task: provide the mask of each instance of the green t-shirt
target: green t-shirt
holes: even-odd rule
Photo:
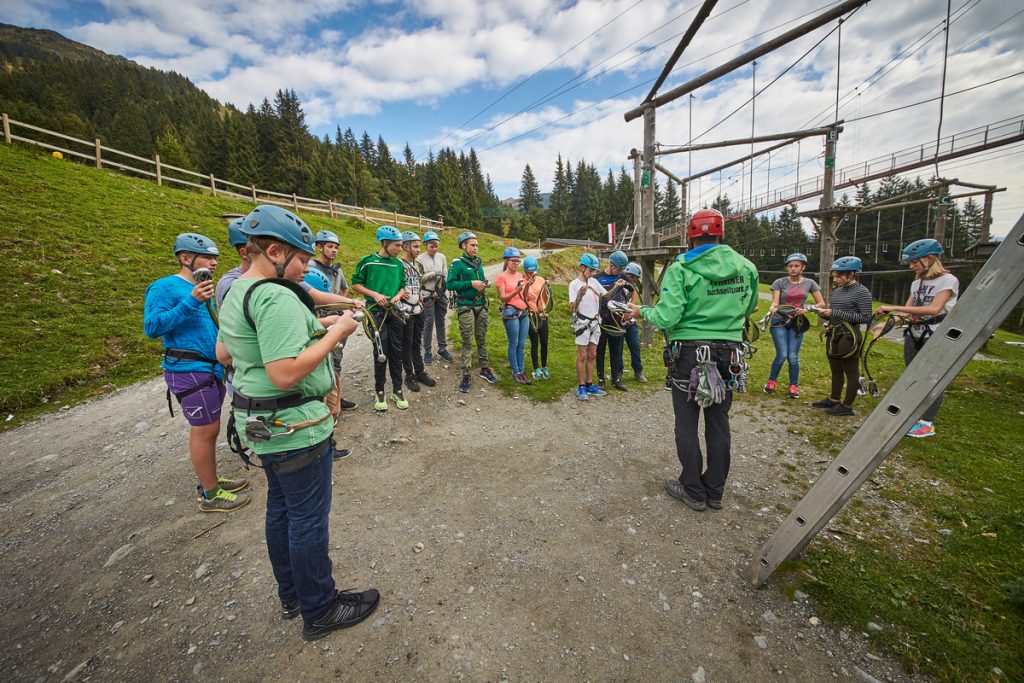
[[[265,363],[297,356],[301,351],[315,342],[314,333],[324,330],[318,320],[291,290],[275,284],[264,284],[254,291],[249,301],[249,312],[257,326],[255,332],[245,319],[241,306],[247,290],[260,280],[253,278],[239,278],[232,286],[233,295],[225,299],[220,315],[219,341],[223,342],[233,359],[234,375],[232,382],[233,388],[245,396],[253,398],[272,398],[300,392],[303,396],[325,396],[333,387],[334,378],[329,355],[308,375],[287,391],[275,387],[266,373]],[[334,430],[334,421],[329,419],[291,434],[264,441],[249,441],[245,435],[244,424],[248,414],[244,409],[236,409],[236,420],[242,441],[257,454],[277,453],[316,445],[329,437]],[[303,405],[278,411],[274,418],[289,424],[318,419],[330,413],[323,401],[312,401]],[[273,433],[283,429],[271,427]],[[269,413],[257,413],[268,417]]]
[[[358,263],[351,284],[360,285],[390,298],[406,285],[405,269],[401,261],[394,257],[382,257],[377,253],[373,253],[362,258]],[[372,297],[366,297],[366,303],[375,305]]]

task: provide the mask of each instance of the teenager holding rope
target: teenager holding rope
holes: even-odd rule
[[[831,372],[831,392],[829,397],[811,405],[824,409],[829,414],[839,416],[854,416],[852,408],[859,386],[860,349],[864,337],[860,326],[869,323],[872,316],[871,293],[865,286],[857,281],[857,273],[863,269],[861,259],[852,255],[836,259],[831,265],[830,272],[834,287],[829,307],[818,310],[819,316],[826,320],[826,352]],[[847,386],[843,394],[844,378]]]
[[[909,298],[904,306],[884,305],[877,309],[877,313],[900,313],[910,315],[912,323],[905,329],[903,349],[905,362],[908,367],[939,324],[956,304],[959,290],[959,281],[954,275],[944,268],[940,258],[944,251],[940,243],[933,239],[922,239],[912,243],[903,249],[901,263],[907,265],[915,274]],[[943,400],[941,393],[906,435],[917,438],[929,437],[935,435],[934,422]]]
[[[551,296],[550,288],[545,279],[537,274],[539,267],[537,259],[531,256],[523,259],[524,279],[523,297],[526,302],[529,327],[530,351],[534,380],[551,379],[550,371],[547,366],[549,329],[548,316],[553,302]]]
[[[612,386],[621,391],[629,391],[622,382],[623,364],[623,354],[626,330],[617,324],[606,307],[602,306],[600,313],[603,330],[598,343],[595,362],[598,387],[605,388],[605,361],[606,350],[610,351],[610,359]],[[626,281],[623,277],[623,271],[629,262],[626,253],[617,250],[611,253],[606,268],[594,277],[608,292],[618,287],[611,299],[629,302],[631,298],[621,287]]]
[[[508,247],[503,251],[504,267],[495,280],[496,289],[501,305],[501,314],[507,337],[507,355],[512,372],[513,379],[516,383],[528,385],[532,383],[525,373],[525,347],[530,325],[527,313],[527,305],[523,294],[526,283],[522,274],[517,271],[522,259],[520,250],[515,247]]]
[[[334,232],[327,230],[321,230],[315,235],[314,244],[317,254],[309,263],[310,271],[316,271],[325,277],[329,284],[326,292],[344,297],[348,296],[349,286],[340,264],[336,263],[340,247],[340,240]],[[341,394],[341,365],[344,355],[345,341],[343,340],[332,352],[331,357],[336,380],[335,389],[327,396],[327,403],[335,417],[341,410],[354,410],[358,405],[343,398]],[[328,309],[322,312],[328,314],[342,312]]]
[[[421,298],[424,309],[423,354],[424,365],[431,365],[433,361],[432,344],[435,331],[437,340],[437,355],[445,361],[451,362],[455,360],[448,350],[445,320],[448,308],[446,292],[446,277],[448,269],[445,255],[439,251],[440,239],[436,231],[429,231],[424,234],[422,242],[425,250],[416,257],[416,263],[420,266],[421,276]]]
[[[381,596],[375,588],[361,592],[337,591],[328,550],[332,483],[334,423],[323,398],[333,385],[333,372],[328,356],[337,344],[357,328],[350,314],[319,320],[313,312],[313,302],[297,284],[313,254],[313,234],[300,218],[277,206],[259,206],[246,217],[241,230],[249,237],[250,270],[232,286],[235,292],[226,302],[217,348],[218,359],[235,367],[234,417],[246,426],[238,438],[260,458],[268,483],[265,531],[268,554],[277,583],[282,617],[288,620],[302,614],[304,639],[317,640],[333,630],[355,625],[373,613]]]
[[[179,266],[178,273],[154,281],[146,290],[143,325],[146,336],[163,339],[164,351],[163,367],[169,408],[173,416],[171,394],[176,398],[189,425],[189,450],[192,466],[199,480],[198,493],[199,509],[204,512],[226,512],[245,506],[250,498],[236,493],[248,485],[246,479],[230,479],[218,476],[215,452],[220,429],[222,404],[226,392],[223,382],[223,368],[216,359],[217,328],[211,315],[210,300],[215,296],[211,272],[216,269],[219,252],[212,239],[196,233],[183,233],[175,239],[173,250]],[[208,276],[200,280],[196,278],[197,271]]]
[[[590,396],[604,396],[606,392],[593,383],[596,362],[597,346],[601,336],[600,315],[601,299],[608,292],[594,277],[599,268],[599,260],[592,254],[583,254],[579,261],[579,275],[569,284],[569,297],[571,318],[577,351],[576,368],[578,381],[577,400],[588,400]]]
[[[424,310],[421,297],[422,292],[419,266],[416,259],[419,254],[421,243],[418,234],[406,230],[402,235],[402,247],[401,258],[406,277],[405,298],[396,304],[407,318],[403,338],[403,363],[406,387],[415,393],[420,391],[420,384],[430,387],[436,386],[436,381],[426,373],[422,353],[422,339],[424,327]]]
[[[644,368],[641,353],[640,324],[627,326],[625,339],[630,355],[630,361],[635,380],[639,383],[647,383],[647,379],[643,372]],[[631,262],[623,269],[623,277],[630,286],[631,292],[629,304],[639,304],[640,294],[640,284],[642,277],[642,268],[639,263]]]
[[[771,283],[772,301],[769,309],[771,333],[776,355],[771,365],[769,378],[763,389],[765,393],[774,393],[783,364],[788,362],[788,375],[789,381],[788,398],[799,399],[799,355],[804,336],[809,327],[804,306],[808,296],[812,296],[815,303],[819,308],[825,308],[825,303],[818,284],[813,280],[802,276],[807,264],[807,257],[801,253],[794,253],[787,257],[784,263],[788,275]]]
[[[742,363],[743,323],[758,305],[758,273],[755,265],[724,244],[724,217],[716,210],[707,209],[694,212],[687,229],[689,250],[672,262],[665,271],[659,300],[655,306],[632,306],[633,313],[667,332],[666,355],[672,362],[672,392],[677,456],[683,468],[679,477],[665,481],[666,492],[694,510],[721,509],[731,456],[731,438],[728,414],[733,400],[733,387],[722,379],[732,374],[732,366]],[[699,417],[704,413],[707,460],[705,469],[698,434]]]
[[[473,342],[475,338],[481,368],[479,376],[492,385],[498,380],[489,366],[486,337],[488,322],[487,302],[485,291],[489,284],[485,277],[481,259],[477,256],[479,245],[476,235],[469,231],[459,234],[458,243],[464,253],[454,260],[449,270],[446,282],[447,288],[456,294],[454,304],[456,309],[461,339],[461,364],[463,376],[458,389],[463,393],[468,393],[471,383],[470,374],[472,367]]]

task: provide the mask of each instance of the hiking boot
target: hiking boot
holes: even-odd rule
[[[300,608],[299,601],[298,598],[281,602],[281,618],[285,620],[290,620],[296,617],[300,614]]]
[[[471,382],[471,378],[469,374],[464,374],[461,381],[459,385],[459,391],[464,394],[469,392]]]
[[[583,386],[579,386],[576,395],[577,399],[581,401],[585,401],[589,400],[589,396],[586,387]]]
[[[407,375],[404,381],[406,387],[411,391],[416,392],[420,392],[420,388],[415,378],[411,375]]]
[[[634,372],[634,376],[635,380],[639,383],[647,383],[648,380],[641,370],[640,372]]]
[[[613,377],[611,385],[616,389],[623,392],[628,392],[629,390],[623,382],[621,377]]]
[[[532,375],[533,380],[539,381],[544,379],[543,371],[539,368],[533,370]]]
[[[315,621],[304,623],[302,636],[304,640],[309,641],[320,639],[332,631],[353,626],[367,618],[378,606],[380,599],[379,591],[372,588],[362,592],[338,591],[334,602],[325,614]]]
[[[827,398],[820,401],[812,403],[812,407],[819,408],[830,408],[838,404],[838,402],[834,401],[830,398]]]
[[[763,388],[764,393],[772,394],[776,391],[777,381],[774,379],[769,379],[766,383]]]
[[[218,476],[218,486],[229,493],[235,493],[244,489],[248,486],[248,480],[244,478],[232,479],[220,476]]]
[[[826,409],[826,413],[836,416],[853,416],[854,412],[851,407],[843,405],[841,402]]]
[[[541,372],[545,380],[550,380],[551,376],[548,368],[546,366],[541,368]]]
[[[342,398],[340,401],[340,407],[342,411],[348,411],[355,410],[359,405],[355,403]]]
[[[392,391],[390,398],[395,404],[398,409],[403,410],[409,408],[409,402],[404,397],[404,396],[400,390]]]
[[[594,384],[591,384],[586,387],[587,394],[595,396],[606,396],[604,389]]]
[[[426,365],[432,365],[433,361],[433,357],[429,352],[423,355],[423,363]]]
[[[388,410],[389,406],[386,399],[383,391],[378,391],[375,395],[375,399],[373,407],[375,411],[380,412],[384,412]]]
[[[437,355],[442,359],[447,362],[454,362],[455,360],[454,356],[446,350],[439,350]]]
[[[706,506],[714,510],[722,510],[722,500],[720,499],[716,500],[708,498],[706,502]]]
[[[482,367],[479,376],[491,384],[497,383],[498,379],[489,367]]]
[[[913,426],[907,433],[907,436],[915,438],[923,438],[933,436],[935,435],[935,430],[933,425],[919,420]]]
[[[334,449],[333,456],[333,461],[341,460],[349,457],[352,453],[351,449]]]
[[[792,399],[798,399],[800,395],[799,392],[799,387],[795,384],[790,384],[788,391],[788,397]]]
[[[682,484],[677,479],[670,479],[665,481],[665,488],[669,495],[681,501],[695,511],[704,511],[707,506],[704,500],[697,500],[690,497],[686,492]]]
[[[202,512],[229,512],[245,506],[250,502],[249,496],[233,494],[220,487],[211,492],[207,492],[199,496],[199,507]]]
[[[415,374],[415,378],[419,384],[429,387],[436,387],[436,381],[425,372],[420,372]]]

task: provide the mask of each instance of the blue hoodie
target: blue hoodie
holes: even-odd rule
[[[205,304],[190,295],[195,285],[176,275],[170,275],[154,282],[146,289],[143,325],[145,334],[151,338],[162,338],[164,348],[192,350],[209,359],[216,359],[217,329]],[[161,366],[168,372],[211,372],[211,362],[206,362],[164,358]],[[212,369],[218,379],[223,376],[223,368],[217,363]]]

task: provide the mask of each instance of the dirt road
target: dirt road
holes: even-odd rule
[[[782,482],[783,467],[796,467],[797,478],[814,479],[816,456],[777,421],[762,419],[740,401],[734,410],[734,460],[723,512],[695,513],[663,493],[662,481],[677,474],[669,394],[634,392],[581,405],[570,397],[550,406],[502,396],[479,381],[465,398],[456,391],[458,368],[434,365],[439,387],[411,395],[412,409],[374,415],[368,405],[373,375],[366,340],[353,338],[346,355],[345,394],[363,405],[346,415],[337,435],[355,454],[335,467],[331,544],[338,587],[379,587],[382,606],[366,623],[312,644],[300,640],[301,623],[281,621],[261,527],[267,485],[259,472],[250,470],[253,504],[229,516],[198,513],[183,419],[168,417],[162,380],[147,381],[0,435],[0,511],[2,519],[0,666],[6,680],[355,680],[528,680],[761,681],[906,680],[898,665],[872,656],[862,636],[819,624],[807,599],[786,600],[774,585],[757,592],[745,587],[738,573],[784,516],[775,505],[792,503],[794,488]],[[223,447],[219,450],[222,473],[243,474],[241,463]]]

